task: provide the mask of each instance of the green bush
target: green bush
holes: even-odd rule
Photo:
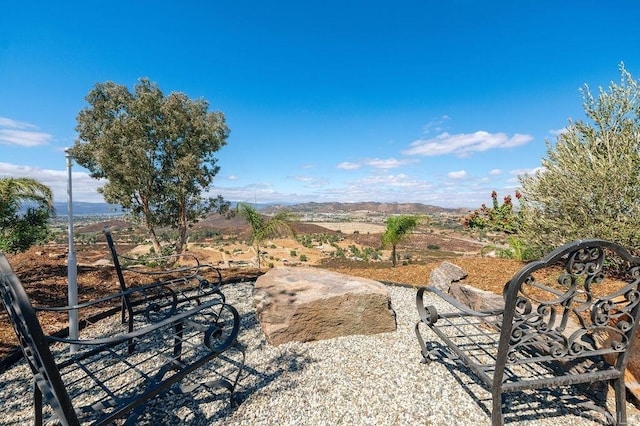
[[[48,210],[43,208],[29,208],[24,215],[19,215],[17,211],[12,214],[3,217],[1,222],[4,222],[0,228],[0,250],[10,253],[16,253],[25,251],[34,244],[48,241],[50,235],[48,225],[48,221],[50,214]]]
[[[520,214],[514,211],[512,199],[510,195],[504,197],[502,204],[499,203],[497,192],[493,191],[491,194],[492,202],[492,207],[487,207],[484,203],[482,206],[469,214],[463,219],[463,226],[470,229],[485,230],[503,232],[509,234],[518,233],[522,227],[522,218]],[[516,199],[520,199],[522,194],[518,191],[514,191]]]
[[[541,171],[521,178],[523,198],[520,202],[524,224],[521,236],[529,245],[546,251],[573,240],[589,238],[600,238],[614,241],[629,247],[640,247],[640,137],[640,90],[638,83],[620,64],[621,80],[619,84],[612,82],[607,90],[600,88],[598,98],[594,97],[586,84],[582,91],[583,103],[587,120],[570,121],[565,130],[557,136],[556,145],[551,145],[547,140],[547,155],[542,160]]]

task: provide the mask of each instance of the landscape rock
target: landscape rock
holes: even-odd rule
[[[99,259],[94,262],[93,262],[91,266],[98,267],[100,267],[111,266],[112,264],[111,260],[107,259]]]
[[[456,282],[466,278],[468,274],[460,267],[452,263],[446,261],[432,271],[429,277],[429,285],[439,289],[446,293],[449,292],[449,287],[452,282]]]
[[[291,341],[305,342],[357,334],[372,334],[396,331],[396,315],[391,306],[390,296],[386,287],[380,282],[310,267],[279,267],[270,270],[256,281],[253,301],[261,327],[269,343],[277,345]]]
[[[476,311],[483,310],[504,309],[504,301],[503,297],[492,292],[482,290],[466,285],[455,282],[450,284],[449,292],[452,296],[465,305]]]
[[[629,355],[629,359],[624,376],[627,390],[636,398],[636,401],[640,401],[640,329],[636,333],[635,341]],[[619,337],[604,330],[599,330],[594,336],[598,347],[609,347],[615,340],[619,340]],[[604,357],[609,364],[615,364],[617,357],[615,356],[609,355]]]

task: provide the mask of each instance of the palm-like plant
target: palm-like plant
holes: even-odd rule
[[[258,267],[260,270],[261,264],[261,259],[260,248],[265,239],[291,234],[295,237],[295,232],[291,227],[289,222],[296,219],[295,215],[287,211],[281,211],[270,217],[266,217],[260,214],[255,208],[248,204],[242,203],[237,204],[237,211],[240,216],[244,218],[251,227],[251,243],[255,248],[258,260]]]
[[[402,215],[398,216],[391,216],[386,220],[387,227],[382,237],[382,244],[384,248],[391,245],[392,249],[391,259],[394,267],[396,266],[397,260],[397,244],[407,238],[411,233],[420,223],[420,219],[418,216],[410,215]]]
[[[2,177],[0,180],[0,204],[9,206],[13,206],[19,209],[26,204],[30,203],[34,203],[39,207],[45,208],[52,214],[54,210],[53,205],[53,195],[51,189],[47,186],[32,178],[22,178]]]
[[[51,188],[31,178],[21,178],[1,177],[0,182],[0,250],[15,253],[28,249],[32,244],[45,241],[48,237],[48,219],[54,212]]]

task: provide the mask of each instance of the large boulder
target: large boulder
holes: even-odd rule
[[[332,338],[345,335],[369,334],[396,331],[395,313],[392,309],[388,289],[378,281],[350,276],[317,268],[305,267],[279,267],[270,270],[256,281],[254,293],[254,304],[261,327],[269,343],[276,345],[291,341],[304,342]]]

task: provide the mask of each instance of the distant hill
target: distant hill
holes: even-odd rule
[[[283,209],[296,213],[344,213],[367,212],[383,214],[436,214],[441,213],[464,214],[470,210],[465,208],[452,209],[418,203],[393,203],[371,202],[356,202],[352,203],[330,202],[321,203],[313,202],[295,204],[258,204],[254,206],[263,214],[271,214]],[[117,215],[122,214],[121,206],[103,203],[73,202],[73,208],[74,216],[91,215]],[[59,216],[67,215],[67,203],[55,201],[54,206]],[[237,202],[231,202],[232,209],[236,206]]]
[[[284,206],[282,205],[274,205],[263,207],[260,211],[266,214],[270,214],[283,209],[296,213],[343,213],[366,212],[374,212],[384,214],[428,214],[445,213],[462,214],[466,213],[470,210],[466,208],[460,208],[452,209],[418,203],[392,203],[370,202],[357,202],[351,203],[329,202],[324,203],[311,202]]]
[[[105,203],[78,202],[74,201],[73,204],[73,212],[75,216],[92,215],[119,215],[123,214],[121,206]],[[67,216],[68,207],[67,202],[54,202],[54,207],[58,216]],[[266,207],[270,207],[272,204],[250,204],[260,210]],[[235,208],[238,203],[233,201],[229,203],[231,208]],[[284,204],[278,204],[281,206]]]
[[[74,216],[85,215],[99,215],[122,214],[121,206],[104,203],[76,202],[74,200],[73,205],[73,210]],[[65,202],[54,202],[54,207],[58,216],[65,216],[68,212],[68,204]]]

